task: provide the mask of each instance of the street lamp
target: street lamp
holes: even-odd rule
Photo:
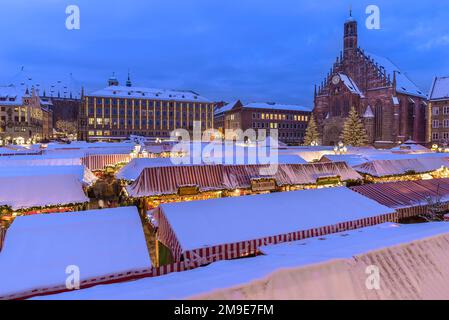
[[[336,144],[334,148],[334,152],[337,156],[338,155],[346,154],[347,152],[347,147],[343,144],[344,143],[340,141],[337,145]]]

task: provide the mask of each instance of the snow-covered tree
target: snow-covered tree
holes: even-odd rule
[[[317,144],[319,141],[319,135],[316,123],[313,115],[311,115],[310,118],[305,134],[303,146],[309,146],[313,144]]]
[[[366,130],[358,114],[354,107],[352,107],[349,113],[349,115],[344,124],[343,130],[341,134],[340,138],[345,145],[350,146],[358,147],[363,146],[368,144],[368,139]]]

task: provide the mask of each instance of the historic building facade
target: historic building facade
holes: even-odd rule
[[[216,111],[215,118],[224,118],[218,122],[223,125],[225,136],[232,137],[226,133],[232,130],[241,130],[254,129],[259,137],[259,130],[264,130],[267,136],[270,135],[270,130],[277,129],[279,141],[288,144],[297,145],[302,143],[310,116],[312,111],[312,107],[307,107],[295,105],[289,105],[273,103],[255,103],[243,104],[238,100],[227,105]]]
[[[427,136],[430,143],[445,146],[449,145],[449,77],[436,77],[433,82],[429,94],[429,102],[428,111],[429,117],[427,126],[428,130]]]
[[[52,122],[52,111],[51,107],[41,100],[37,91],[33,88],[30,90],[21,86],[10,85],[0,87],[0,145],[15,143],[20,144],[38,142],[44,139],[51,139],[53,129]]]
[[[120,140],[125,139],[132,135],[136,135],[157,138],[168,138],[174,129],[185,129],[192,133],[194,122],[201,122],[201,130],[212,129],[214,125],[214,103],[202,96],[192,91],[181,91],[149,88],[133,87],[129,76],[125,86],[120,86],[118,80],[114,77],[110,78],[106,88],[90,94],[84,95],[79,114],[79,140]]]
[[[337,144],[345,119],[353,105],[363,119],[370,143],[377,146],[393,146],[397,143],[412,139],[420,143],[426,142],[426,95],[402,72],[390,60],[366,52],[358,46],[358,26],[356,21],[351,15],[344,24],[343,52],[339,55],[322,83],[315,89],[314,102],[314,111],[322,136],[322,144],[327,145]]]

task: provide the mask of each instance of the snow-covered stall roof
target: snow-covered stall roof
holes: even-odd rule
[[[198,249],[287,234],[294,232],[328,226],[346,222],[394,213],[392,209],[386,207],[347,188],[335,188],[308,190],[242,197],[216,199],[212,200],[165,204],[161,205],[159,209],[171,227],[183,252]]]
[[[215,165],[154,167],[150,168],[145,168],[140,175],[127,189],[129,195],[136,198],[140,197],[161,195],[166,194],[176,194],[180,186],[197,185],[200,191],[221,190],[232,190],[240,188],[247,188],[251,186],[251,179],[256,178],[264,178],[275,179],[277,186],[296,185],[312,185],[317,183],[320,178],[329,177],[339,177],[342,182],[361,179],[362,177],[345,163],[342,162],[338,163],[289,164],[280,164],[272,168],[266,165]]]
[[[422,98],[427,98],[426,94],[420,89],[418,87],[415,83],[392,62],[387,58],[376,55],[375,54],[367,53],[368,57],[374,59],[374,61],[378,63],[381,67],[385,68],[386,75],[390,75],[391,82],[393,80],[394,72],[396,75],[396,80],[397,84],[396,88],[397,92]]]
[[[184,90],[159,89],[155,88],[133,87],[122,86],[110,86],[103,89],[99,90],[85,96],[92,97],[124,98],[139,99],[149,99],[171,101],[184,101],[204,103],[210,103],[211,101],[195,92],[194,91]]]
[[[438,100],[449,100],[449,77],[436,77],[433,82],[429,94],[429,100],[433,101]]]
[[[0,167],[7,166],[5,167],[18,166],[64,166],[81,165],[82,163],[80,157],[74,157],[71,155],[23,155],[17,155],[13,156],[4,156],[0,157]]]
[[[26,296],[28,291],[57,287],[65,291],[66,280],[69,275],[66,270],[70,266],[78,266],[81,283],[86,280],[95,279],[99,282],[107,282],[102,277],[109,281],[124,278],[128,272],[137,272],[152,267],[140,219],[136,207],[120,207],[122,208],[97,210],[49,215],[38,215],[22,217],[17,217],[7,232],[4,247],[0,255],[0,297],[21,293]]]
[[[392,152],[411,153],[429,153],[433,152],[429,149],[413,141],[408,141],[398,146],[391,149]]]
[[[165,167],[189,165],[193,165],[195,164],[192,157],[184,157],[180,158],[135,158],[122,168],[119,171],[116,175],[117,178],[132,181],[138,178],[138,177],[145,168],[152,168]],[[212,165],[217,164],[231,165],[240,164],[259,164],[257,160],[253,161],[247,157],[240,159],[235,157],[228,159],[224,157],[217,157],[213,158],[207,158],[201,161],[200,165]],[[306,164],[307,162],[297,155],[279,155],[275,162],[279,164]]]
[[[84,193],[82,184],[79,180],[78,176],[74,175],[55,175],[41,176],[26,176],[0,177],[0,205],[8,205],[14,210],[38,207],[64,205],[89,202],[89,200]]]
[[[413,181],[401,181],[376,184],[369,184],[353,187],[351,189],[386,206],[397,209],[425,205],[429,205],[429,199],[439,199],[444,202],[449,201],[449,178],[444,178],[442,179],[421,180]]]
[[[266,255],[246,259],[216,262],[202,268],[153,278],[148,278],[130,282],[98,286],[92,288],[37,298],[54,300],[101,299],[137,299],[148,300],[171,299],[185,299],[202,296],[210,296],[222,289],[247,287],[254,282],[264,280],[278,270],[293,270],[297,272],[301,268],[339,259],[349,259],[348,261],[355,262],[354,257],[368,253],[407,244],[426,239],[449,234],[449,224],[442,222],[435,223],[404,225],[388,223],[346,232],[329,235],[325,237],[315,238],[272,246],[262,247],[261,251]],[[264,292],[256,291],[260,299],[262,294],[273,294],[269,299],[279,299],[294,298],[286,295],[292,292],[307,295],[306,285],[310,284],[314,286],[329,284],[326,288],[339,291],[343,295],[341,282],[327,283],[324,277],[315,276],[306,283],[301,283],[290,279],[288,287],[294,285],[297,290],[284,290]],[[255,292],[247,289],[246,293]],[[398,272],[393,267],[391,271]],[[242,297],[235,295],[234,299]]]
[[[86,185],[91,185],[98,179],[89,169],[84,166],[80,165],[64,166],[48,166],[44,165],[40,166],[16,166],[0,166],[0,177],[19,177],[34,176],[45,177],[51,175],[72,175],[77,176],[79,181]]]
[[[296,105],[281,104],[277,103],[265,102],[267,103],[259,102],[253,102],[255,103],[250,103],[243,106],[245,108],[263,109],[274,110],[294,111],[299,112],[311,112],[313,111],[313,107],[304,106]]]
[[[410,159],[388,160],[376,160],[352,167],[358,172],[376,177],[382,177],[407,174],[408,172],[419,173],[425,173],[434,171],[443,168],[441,167],[449,168],[449,158],[414,158]]]

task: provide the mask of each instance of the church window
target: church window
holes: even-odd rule
[[[375,113],[374,111],[375,119],[375,128],[374,126],[375,131],[375,135],[376,139],[381,139],[382,137],[382,119],[383,115],[382,110],[382,104],[379,102],[378,102],[375,107]]]

